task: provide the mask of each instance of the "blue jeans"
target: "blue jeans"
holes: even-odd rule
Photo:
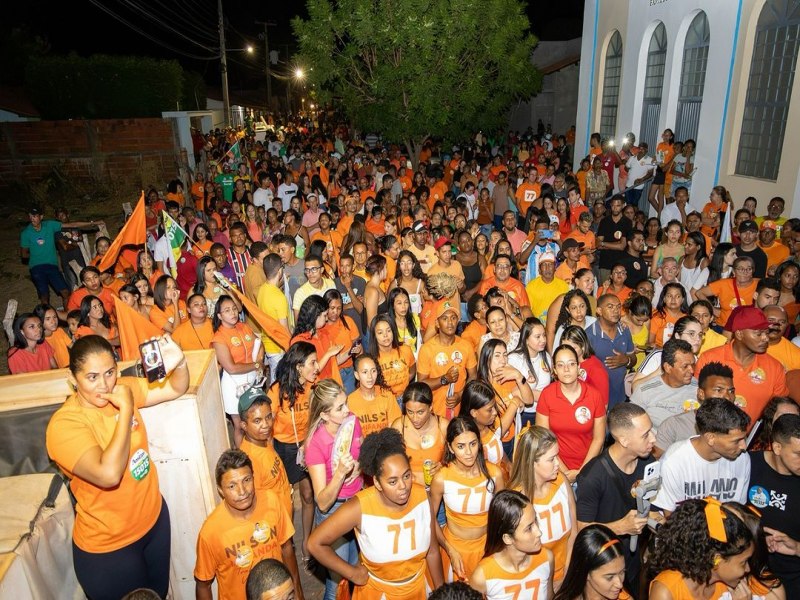
[[[356,385],[354,374],[354,367],[340,367],[339,371],[343,384],[344,390],[348,395],[355,391]]]
[[[359,557],[357,545],[353,531],[333,542],[332,547],[337,555],[343,560],[352,565],[357,565]],[[323,600],[335,600],[338,584],[342,577],[329,571],[325,583],[325,589]],[[337,500],[326,513],[322,513],[319,508],[315,505],[314,518],[314,526],[317,527],[338,509],[344,502],[344,500]]]

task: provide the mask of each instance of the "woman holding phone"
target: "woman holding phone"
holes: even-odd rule
[[[48,453],[71,481],[70,488],[77,502],[77,511],[73,533],[73,560],[76,575],[87,597],[98,599],[117,599],[137,588],[151,588],[164,598],[168,592],[170,556],[170,534],[169,511],[160,493],[155,463],[151,460],[145,424],[139,409],[177,398],[188,389],[189,372],[182,349],[166,334],[158,342],[167,375],[163,384],[150,388],[145,379],[118,376],[118,368],[112,346],[102,336],[90,335],[76,341],[71,348],[68,380],[74,392],[54,414],[47,427],[46,442]]]

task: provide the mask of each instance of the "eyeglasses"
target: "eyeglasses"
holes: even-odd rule
[[[321,269],[321,267],[317,267],[310,267],[304,268],[304,272],[307,273],[316,273],[320,271]]]

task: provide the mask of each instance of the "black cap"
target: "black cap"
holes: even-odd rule
[[[33,206],[28,210],[29,215],[43,215],[43,212],[41,208],[37,206]]]
[[[745,231],[751,231],[758,232],[759,230],[758,224],[753,220],[746,220],[741,223],[738,227],[738,232],[741,233]]]

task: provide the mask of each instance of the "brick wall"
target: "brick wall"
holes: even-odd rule
[[[0,123],[0,192],[16,185],[33,184],[49,175],[56,169],[66,178],[83,185],[107,185],[114,188],[141,189],[154,183],[161,190],[178,172],[178,151],[171,121],[158,118],[52,121]]]

